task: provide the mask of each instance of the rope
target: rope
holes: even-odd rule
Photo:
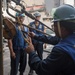
[[[19,29],[25,41],[29,44],[29,41],[27,40],[27,38],[25,38],[26,37],[26,35],[22,33],[22,31],[21,30],[23,29],[20,26],[22,26],[22,24],[20,20],[19,17],[16,18],[18,19],[18,22],[21,25],[18,27],[19,30]],[[20,27],[20,28],[19,27]],[[24,36],[25,36],[25,37]]]

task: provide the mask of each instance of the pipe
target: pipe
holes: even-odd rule
[[[24,6],[16,1],[14,0],[13,1],[22,7],[21,11],[18,10],[11,6],[7,6],[17,12],[22,13],[26,13],[24,14],[32,19],[37,21],[46,27],[54,32],[52,29],[40,21],[38,20],[31,14],[26,11],[25,10]],[[11,16],[11,15],[10,14],[10,16]]]
[[[51,36],[50,34],[44,33],[44,32],[39,30],[27,25],[23,24],[22,25],[24,26],[37,31],[41,33],[46,35]],[[24,31],[23,30],[23,32],[24,32]]]

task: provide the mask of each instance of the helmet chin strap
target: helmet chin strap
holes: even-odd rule
[[[57,22],[58,30],[59,35],[62,39],[61,29],[60,26],[60,22]]]

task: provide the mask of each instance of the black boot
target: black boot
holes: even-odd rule
[[[28,74],[29,75],[33,75],[33,70],[31,68]]]
[[[21,71],[19,75],[23,75],[23,71],[22,73]]]

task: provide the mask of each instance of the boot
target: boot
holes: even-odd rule
[[[31,68],[28,74],[29,75],[33,75],[33,70]]]
[[[23,71],[22,73],[21,71],[19,75],[23,75]]]

